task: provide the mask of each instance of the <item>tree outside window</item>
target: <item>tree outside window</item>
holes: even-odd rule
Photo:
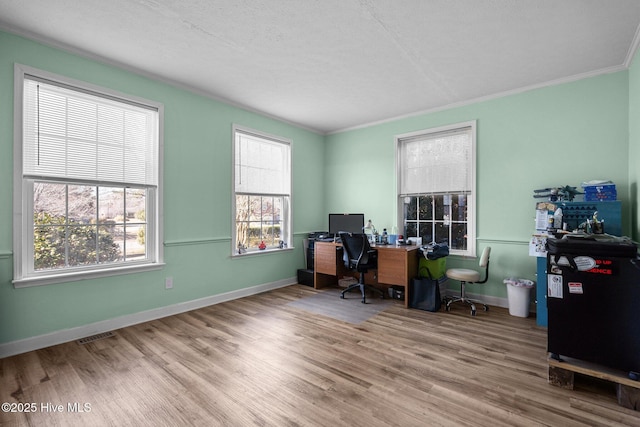
[[[34,269],[37,271],[128,261],[144,258],[146,254],[144,238],[146,226],[145,218],[146,200],[144,189],[138,189],[82,185],[75,185],[47,182],[34,182]]]
[[[468,224],[466,204],[466,195],[455,194],[457,195],[446,194],[442,195],[427,195],[413,196],[405,198],[404,206],[405,230],[407,237],[420,237],[426,242],[446,243],[451,249],[463,251],[467,249],[467,228]]]
[[[162,264],[161,228],[158,222],[162,215],[161,165],[162,161],[162,105],[22,65],[16,65],[15,134],[14,166],[17,178],[14,183],[15,204],[14,209],[14,283],[16,287],[55,283],[160,268]]]
[[[448,243],[452,254],[475,256],[475,170],[476,122],[473,121],[396,136],[398,168],[398,222],[406,237],[422,238],[423,243]]]
[[[234,201],[234,223],[233,250],[235,255],[269,249],[280,249],[290,246],[290,228],[291,150],[289,141],[276,137],[239,127],[234,127],[234,186],[235,190]]]

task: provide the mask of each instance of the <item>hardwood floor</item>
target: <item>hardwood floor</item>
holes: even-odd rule
[[[286,303],[319,292],[306,286],[297,285],[114,331],[115,336],[83,345],[72,342],[0,360],[0,402],[29,404],[35,412],[0,413],[0,424],[10,426],[78,425],[151,426],[173,425],[280,426],[388,426],[460,425],[505,426],[640,425],[640,413],[619,406],[610,383],[577,382],[575,390],[566,390],[547,384],[546,329],[535,326],[535,319],[512,318],[505,309],[492,307],[488,313],[480,311],[475,319],[460,305],[453,306],[451,312],[432,313],[404,308],[400,301],[363,323],[355,325],[303,311]]]

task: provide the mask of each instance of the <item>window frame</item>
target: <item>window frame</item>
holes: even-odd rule
[[[467,220],[467,245],[466,250],[462,250],[450,248],[450,253],[454,255],[475,257],[477,253],[476,231],[477,223],[476,214],[477,192],[476,177],[477,147],[477,133],[476,120],[470,121],[416,131],[395,136],[396,152],[396,175],[397,185],[396,189],[398,230],[405,230],[405,198],[415,196],[430,196],[435,197],[448,195],[452,197],[463,193],[462,192],[450,191],[437,192],[439,191],[420,192],[413,194],[402,194],[402,158],[401,145],[404,140],[450,132],[454,132],[469,128],[471,139],[471,158],[467,160],[470,171],[470,192],[465,192],[466,198]],[[452,233],[449,227],[449,244],[451,244]],[[435,217],[426,222],[440,222]],[[419,220],[417,220],[417,229],[419,230]],[[431,242],[422,242],[426,245]]]
[[[163,256],[163,226],[162,222],[163,178],[163,137],[164,107],[161,103],[126,94],[107,88],[20,64],[14,64],[14,150],[13,245],[14,271],[13,284],[16,288],[60,283],[160,269],[164,265]],[[137,104],[156,111],[158,117],[157,142],[155,146],[158,178],[156,187],[146,191],[146,217],[147,225],[145,239],[147,258],[143,261],[125,261],[114,263],[62,268],[50,270],[36,271],[34,263],[34,182],[55,182],[73,185],[88,185],[100,187],[115,186],[108,182],[92,182],[81,179],[73,179],[49,177],[25,177],[23,173],[24,119],[24,82],[32,78],[62,86],[74,90],[129,104]],[[139,188],[135,184],[130,188]]]
[[[239,257],[280,251],[293,249],[292,229],[293,230],[292,222],[293,166],[292,162],[293,156],[293,145],[292,140],[253,129],[233,123],[232,128],[232,185],[231,208],[231,253],[232,257]],[[236,143],[238,133],[249,135],[276,143],[282,144],[288,147],[287,170],[289,193],[265,193],[250,191],[237,191],[236,187],[236,167],[237,163],[236,158],[237,154]],[[245,196],[267,198],[282,198],[281,215],[281,225],[280,229],[282,246],[274,246],[261,250],[257,248],[246,248],[242,250],[238,248],[237,222],[237,203],[236,201],[238,196]],[[264,225],[264,221],[259,222]],[[248,220],[248,222],[258,222],[252,221]]]

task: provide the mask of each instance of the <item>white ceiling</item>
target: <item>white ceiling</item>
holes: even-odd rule
[[[0,28],[110,62],[322,133],[328,133],[386,120],[447,107],[493,96],[626,68],[636,49],[640,19],[640,0],[222,0],[0,0]]]

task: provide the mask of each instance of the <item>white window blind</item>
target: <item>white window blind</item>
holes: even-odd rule
[[[437,193],[465,193],[473,191],[473,168],[469,167],[473,157],[473,136],[472,127],[465,127],[454,130],[404,137],[399,139],[399,163],[400,195]]]
[[[126,185],[130,184],[153,187],[158,185],[158,162],[156,142],[158,138],[158,111],[150,107],[138,105],[129,101],[100,96],[25,76],[24,85],[24,109],[23,176],[38,179],[53,178],[63,180]]]
[[[243,130],[236,130],[235,149],[235,192],[268,195],[289,195],[291,188],[290,161],[290,144],[284,141],[267,138],[263,136],[259,136]]]

